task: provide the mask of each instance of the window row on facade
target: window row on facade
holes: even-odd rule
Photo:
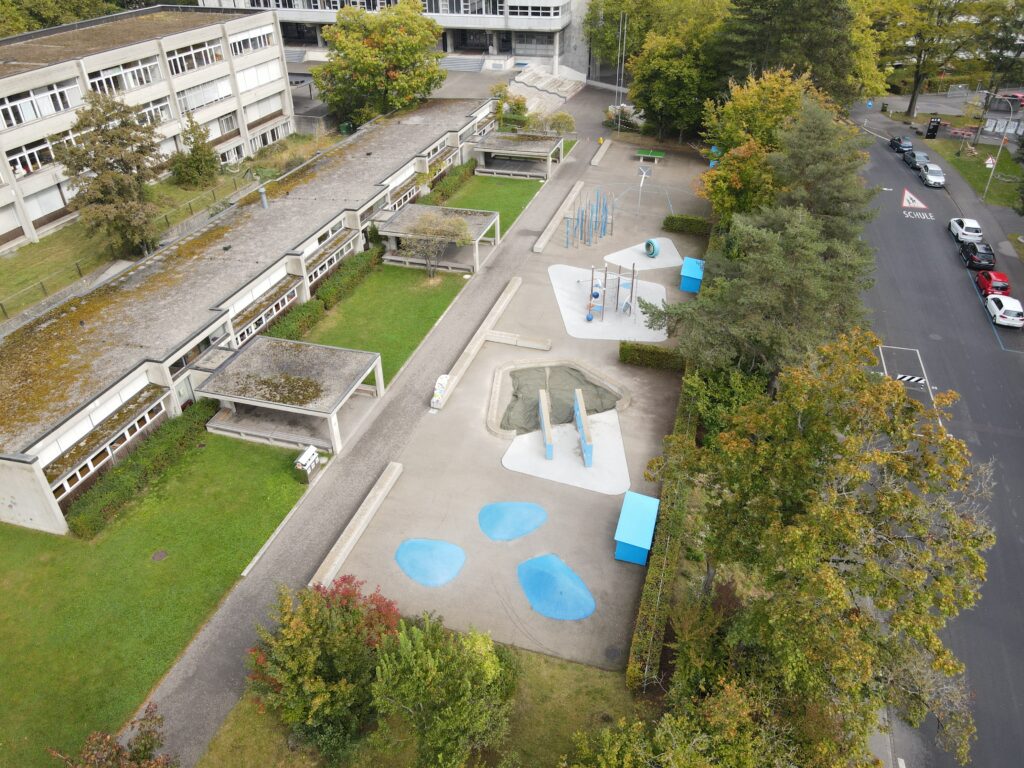
[[[0,97],[0,116],[6,129],[28,122],[72,109],[84,103],[78,80],[73,78],[6,97]]]

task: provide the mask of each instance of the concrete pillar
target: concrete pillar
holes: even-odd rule
[[[316,25],[317,46],[320,48],[325,48],[326,44],[322,33],[323,25]]]
[[[398,247],[398,243],[396,237],[392,235],[387,235],[387,250],[391,252],[397,251]]]
[[[552,158],[550,153],[546,158],[546,178],[550,179],[552,174]]]
[[[0,520],[7,523],[64,536],[68,529],[64,516],[50,488],[39,461],[38,457],[24,454],[0,454],[0,486],[3,496],[3,503],[0,507]]]
[[[329,428],[332,448],[332,452],[336,455],[340,454],[343,446],[338,418],[338,412],[336,411],[329,415],[327,419]]]
[[[379,398],[383,397],[385,393],[385,388],[383,371],[381,358],[379,356],[374,365],[374,376],[376,391],[376,396]]]
[[[564,160],[564,139],[561,139],[558,146],[559,158],[559,164]]]
[[[560,36],[560,31],[556,31],[554,34],[554,53],[552,63],[552,74],[556,76],[559,74]]]
[[[454,41],[455,40],[454,33],[453,29],[445,29],[446,47],[446,51],[449,53],[453,53],[455,48]]]
[[[501,239],[501,234],[500,217],[496,221],[494,225],[495,231],[495,237],[494,246],[497,246]]]

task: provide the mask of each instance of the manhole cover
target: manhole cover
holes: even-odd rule
[[[603,653],[608,661],[616,661],[622,657],[622,649],[617,646],[608,646]]]
[[[167,557],[168,553],[164,550],[158,550],[152,555],[151,559],[154,561],[161,561]]]

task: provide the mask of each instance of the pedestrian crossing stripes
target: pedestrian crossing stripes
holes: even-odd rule
[[[925,383],[925,378],[920,376],[909,375],[903,374],[898,374],[893,377],[898,381],[917,384]]]

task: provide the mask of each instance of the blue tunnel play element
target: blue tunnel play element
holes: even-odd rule
[[[491,539],[497,541],[510,541],[526,535],[537,529],[546,522],[547,514],[543,508],[536,504],[525,502],[499,502],[486,505],[479,511],[478,520],[481,530]]]
[[[660,252],[660,244],[654,239],[648,239],[645,243],[644,248],[646,255],[651,258],[657,257]]]
[[[401,543],[396,552],[395,559],[402,571],[411,579],[424,586],[433,587],[442,586],[456,577],[467,559],[465,553],[459,546],[446,541],[430,539],[407,539]]]
[[[591,615],[596,607],[595,600],[587,587],[580,577],[556,555],[547,554],[522,562],[517,569],[519,581],[532,608],[543,616],[558,620],[581,620]]]

